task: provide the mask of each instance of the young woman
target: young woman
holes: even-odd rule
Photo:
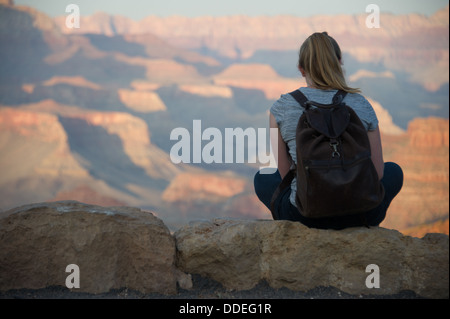
[[[327,229],[340,229],[365,225],[372,226],[378,226],[384,219],[388,208],[391,202],[401,189],[403,184],[403,171],[396,163],[384,163],[380,133],[377,117],[371,105],[360,93],[359,89],[351,88],[347,86],[342,68],[342,55],[338,43],[325,32],[312,34],[300,47],[298,67],[302,75],[306,80],[307,86],[299,89],[309,100],[324,104],[330,104],[335,94],[340,90],[347,92],[344,102],[354,110],[363,123],[367,131],[371,147],[372,162],[385,189],[385,197],[379,206],[369,211],[346,216],[317,218],[305,218],[295,204],[296,178],[292,181],[292,185],[279,194],[275,202],[276,217],[283,220],[299,221],[309,227]],[[297,165],[295,136],[298,121],[303,112],[303,108],[299,104],[290,94],[285,94],[270,108],[270,127],[278,129],[278,171],[273,174],[256,174],[254,182],[255,190],[258,197],[269,209],[272,196],[283,178],[288,172],[291,166],[291,160]]]

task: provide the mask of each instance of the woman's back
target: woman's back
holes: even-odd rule
[[[295,140],[298,121],[303,112],[303,108],[298,103],[290,94],[284,94],[279,100],[275,102],[270,110],[277,122],[282,137],[287,146],[290,155],[295,164],[297,164],[296,151],[296,142]],[[351,93],[346,95],[343,101],[355,111],[363,123],[367,131],[375,130],[378,126],[378,119],[370,103],[361,95],[357,93]],[[323,104],[330,104],[337,90],[323,90],[304,87],[299,89],[308,99]],[[292,184],[293,193],[291,195],[291,202],[295,204],[296,179]]]
[[[282,95],[280,99],[273,104],[270,111],[270,127],[278,130],[278,136],[274,139],[275,145],[278,170],[275,174],[266,174],[256,173],[254,182],[255,191],[259,198],[272,212],[274,219],[282,219],[302,222],[309,227],[339,229],[364,225],[379,225],[384,218],[391,201],[399,192],[403,183],[403,174],[401,168],[394,163],[384,163],[383,158],[381,140],[377,117],[371,105],[360,93],[359,89],[349,87],[346,82],[342,68],[342,55],[338,43],[325,32],[313,34],[305,40],[300,49],[298,67],[302,75],[306,80],[307,86],[299,89],[307,99],[322,104],[331,104],[333,98],[338,90],[345,91],[347,94],[343,102],[354,110],[365,127],[370,145],[370,153],[374,168],[386,191],[382,203],[374,209],[356,214],[347,215],[336,218],[309,218],[302,215],[301,208],[297,207],[295,199],[297,191],[296,178],[292,181],[291,186],[285,187],[284,177],[291,177],[292,159],[297,165],[296,150],[296,131],[298,122],[303,112],[303,107],[289,94]],[[283,191],[279,190],[279,185],[283,185]]]

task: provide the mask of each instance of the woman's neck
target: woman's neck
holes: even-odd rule
[[[306,78],[306,83],[308,88],[310,88],[317,89],[317,88],[311,80],[309,76],[304,77]]]
[[[311,80],[309,76],[304,77],[306,78],[306,83],[308,88],[324,90],[333,90],[333,89],[329,87],[325,88],[318,88]]]

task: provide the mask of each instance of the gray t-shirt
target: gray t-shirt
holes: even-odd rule
[[[298,121],[303,112],[304,108],[300,106],[298,102],[289,94],[283,94],[273,105],[270,110],[275,118],[281,133],[281,136],[288,146],[290,155],[297,165],[296,150],[296,142],[295,138]],[[362,95],[348,93],[343,101],[355,111],[368,131],[374,131],[378,126],[378,120],[375,112],[371,104]],[[305,87],[299,89],[308,99],[323,104],[330,104],[337,90],[322,90]],[[290,198],[292,204],[296,206],[295,202],[296,184],[295,177],[291,185],[292,191]]]

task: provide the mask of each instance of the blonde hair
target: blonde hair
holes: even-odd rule
[[[319,89],[333,89],[342,90],[349,93],[361,93],[360,89],[355,88],[351,88],[347,85],[341,65],[342,54],[338,43],[330,36],[325,32],[320,33],[313,33],[302,45],[299,54],[299,61],[298,65],[308,74],[314,86]]]

